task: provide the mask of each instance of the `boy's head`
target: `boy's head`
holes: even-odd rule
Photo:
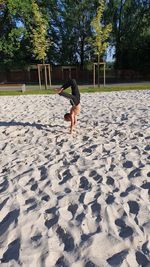
[[[71,118],[70,113],[66,113],[64,116],[64,120],[67,121],[71,121]]]

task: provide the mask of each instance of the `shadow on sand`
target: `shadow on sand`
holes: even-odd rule
[[[52,126],[51,122],[48,124],[44,124],[46,125],[39,123],[37,123],[33,122],[35,123],[25,122],[18,122],[13,120],[9,122],[4,121],[0,121],[0,127],[4,127],[17,126],[21,126],[26,127],[28,126],[37,128],[39,130],[44,130],[50,132],[52,132],[52,128],[53,128],[55,132],[60,133],[64,133],[64,131],[62,131],[66,128],[65,127],[60,125],[55,124],[55,125],[53,124]]]
[[[45,125],[38,123],[23,122],[10,121],[10,122],[1,121],[0,123],[0,127],[4,126],[2,127],[17,126],[22,126],[26,127],[27,126],[36,127],[38,129],[42,129],[43,127],[47,127],[47,125]]]

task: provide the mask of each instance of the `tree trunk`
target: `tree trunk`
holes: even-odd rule
[[[98,54],[98,87],[100,87],[100,54]]]
[[[81,41],[81,52],[80,56],[81,60],[81,68],[83,71],[84,61],[84,37]]]

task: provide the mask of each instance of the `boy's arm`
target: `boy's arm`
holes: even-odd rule
[[[77,118],[75,114],[74,117],[74,127],[77,123]]]
[[[72,110],[70,114],[71,119],[70,132],[71,134],[73,130],[73,128],[75,124],[74,112]]]

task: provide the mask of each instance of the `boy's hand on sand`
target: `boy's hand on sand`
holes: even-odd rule
[[[71,135],[73,132],[73,128],[71,126],[69,132]]]

